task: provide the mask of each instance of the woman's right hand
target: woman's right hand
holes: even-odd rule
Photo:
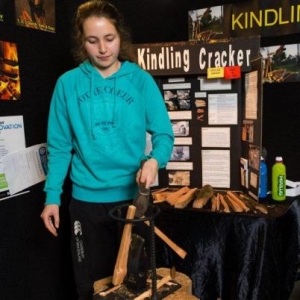
[[[156,159],[152,158],[150,158],[150,159],[144,162],[142,166],[142,168],[140,168],[136,175],[136,180],[137,184],[141,183],[145,183],[145,186],[148,190],[153,182],[154,182],[157,175],[158,169],[158,163]]]
[[[59,216],[59,206],[55,204],[50,204],[45,206],[41,214],[41,217],[43,221],[45,226],[52,235],[56,237],[58,236],[57,230],[59,227],[59,221],[60,223]]]

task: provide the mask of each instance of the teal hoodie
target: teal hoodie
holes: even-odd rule
[[[91,202],[114,202],[133,198],[137,190],[135,179],[141,160],[145,158],[146,138],[146,132],[151,133],[152,150],[148,156],[156,159],[160,168],[164,168],[170,157],[173,147],[174,137],[170,120],[160,91],[151,75],[134,63],[128,62],[123,62],[120,69],[109,77],[103,78],[97,70],[91,65],[89,61],[85,61],[78,67],[63,74],[58,80],[54,90],[51,102],[48,124],[48,172],[44,190],[46,194],[46,204],[60,204],[60,198],[64,181],[69,169],[72,182],[72,196],[79,200]]]

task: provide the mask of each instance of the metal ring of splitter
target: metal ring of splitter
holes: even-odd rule
[[[119,217],[115,215],[115,214],[117,210],[121,210],[126,207],[130,206],[132,204],[122,204],[124,205],[117,206],[110,210],[109,212],[109,216],[118,221],[124,222],[127,223],[135,223],[139,222],[150,221],[154,219],[160,212],[160,208],[157,206],[156,206],[149,204],[149,206],[148,210],[152,209],[152,214],[149,216],[143,216],[139,218],[135,219],[127,219],[124,217]]]

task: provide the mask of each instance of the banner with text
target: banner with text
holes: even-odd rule
[[[235,66],[239,66],[242,72],[246,72],[251,70],[251,61],[259,56],[260,42],[259,37],[251,37],[242,39],[231,39],[226,42],[220,42],[209,44],[205,44],[187,41],[179,42],[143,44],[132,44],[133,50],[137,57],[138,64],[154,76],[168,75],[177,74],[175,75],[203,74],[207,73],[208,68],[222,67],[222,68]]]
[[[258,35],[263,36],[273,36],[293,34],[300,32],[300,5],[299,0],[267,0],[261,1],[257,0],[251,1],[244,1],[237,4],[224,5],[224,20],[230,20],[230,22],[225,22],[224,32],[226,36],[235,37]]]

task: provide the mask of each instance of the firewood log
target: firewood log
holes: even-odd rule
[[[208,201],[213,195],[213,188],[212,186],[207,184],[208,185],[204,185],[196,194],[196,197],[194,201],[193,202],[193,208],[202,208],[206,205]]]
[[[174,205],[175,208],[183,208],[187,206],[188,204],[193,198],[197,190],[197,188],[193,188],[191,189],[181,196],[179,198]]]

